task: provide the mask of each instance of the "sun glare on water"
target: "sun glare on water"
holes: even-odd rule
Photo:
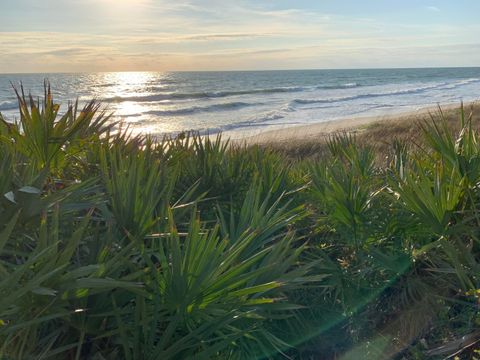
[[[159,73],[145,72],[113,72],[105,74],[103,82],[108,85],[108,97],[112,99],[116,99],[113,104],[115,114],[135,133],[156,133],[171,130],[169,124],[163,124],[159,122],[151,123],[145,120],[144,116],[142,116],[145,112],[154,108],[158,109],[162,107],[155,101],[145,100],[157,93],[156,88],[161,88],[162,84],[163,74]]]
[[[120,116],[130,116],[141,112],[142,108],[135,99],[135,97],[149,94],[148,93],[148,85],[153,81],[153,77],[152,73],[144,72],[116,72],[107,74],[104,80],[109,86],[110,98],[126,100],[128,101],[119,101],[116,105],[116,113]]]
[[[106,78],[109,82],[118,84],[119,87],[128,86],[143,86],[147,84],[153,77],[153,73],[149,72],[111,72],[113,73],[108,73]]]

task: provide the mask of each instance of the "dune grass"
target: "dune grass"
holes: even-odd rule
[[[424,140],[422,123],[433,121],[440,121],[446,124],[452,133],[459,132],[462,123],[459,121],[461,108],[459,105],[458,107],[449,107],[448,109],[438,108],[422,114],[406,116],[400,116],[396,119],[381,120],[358,127],[356,127],[339,132],[340,134],[344,133],[355,134],[357,144],[364,146],[369,146],[374,148],[376,156],[376,160],[384,162],[381,165],[385,165],[384,159],[391,149],[395,141],[400,141],[408,144],[414,147],[422,147]],[[296,139],[290,141],[274,142],[276,141],[269,142],[266,146],[272,148],[281,153],[286,157],[295,161],[308,159],[313,160],[328,156],[328,150],[327,143],[332,133],[319,134],[315,141],[310,138],[299,141]],[[465,116],[470,118],[474,128],[480,127],[480,104],[475,103],[464,106]]]
[[[357,134],[337,134],[315,147],[291,151],[288,147],[231,146],[225,141],[188,134],[179,138],[158,140],[116,131],[116,126],[94,101],[80,110],[76,103],[61,113],[47,86],[42,103],[19,93],[20,120],[13,124],[0,117],[0,356],[4,359],[369,359],[391,358],[422,359],[454,357],[471,358],[480,346],[480,268],[479,215],[480,147],[475,115],[457,112],[456,126],[451,128],[450,114],[419,123],[414,147],[405,124],[389,128],[397,139],[379,150],[380,124]]]

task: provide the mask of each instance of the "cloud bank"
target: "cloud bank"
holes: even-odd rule
[[[388,21],[382,16],[372,17],[345,15],[303,7],[274,7],[270,1],[251,2],[246,0],[210,0],[207,7],[204,2],[192,0],[174,2],[143,0],[83,0],[46,0],[42,7],[30,0],[17,0],[17,5],[10,5],[0,16],[0,41],[2,50],[0,54],[0,72],[140,71],[323,68],[404,67],[421,66],[466,66],[480,63],[479,43],[475,35],[480,33],[480,26],[474,23],[459,25],[447,22],[434,22]],[[28,7],[31,18],[23,24],[11,20]],[[440,13],[440,9],[431,5],[417,8],[430,13]],[[61,12],[67,10],[69,15],[62,19]],[[68,18],[73,11],[77,16],[73,19]],[[44,9],[56,9],[49,14]]]

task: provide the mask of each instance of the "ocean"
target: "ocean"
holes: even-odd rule
[[[82,102],[95,98],[114,114],[114,119],[123,121],[134,132],[156,134],[175,134],[182,131],[191,130],[212,134],[220,132],[236,138],[268,130],[362,116],[378,116],[414,110],[438,104],[447,104],[480,99],[480,68],[373,69],[363,70],[315,70],[212,72],[136,72],[61,74],[0,74],[0,111],[10,122],[18,118],[18,111],[12,84],[17,86],[22,83],[26,91],[38,96],[43,95],[43,83],[46,78],[50,81],[55,101],[64,105],[77,98]]]

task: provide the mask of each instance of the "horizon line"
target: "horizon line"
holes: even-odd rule
[[[115,73],[198,73],[233,72],[260,72],[293,71],[335,71],[358,70],[393,70],[436,69],[443,69],[480,68],[480,66],[414,66],[410,67],[356,67],[348,68],[302,68],[280,69],[243,69],[221,70],[123,70],[101,71],[69,71],[47,72],[0,72],[0,75],[22,75],[45,74],[70,74]]]

